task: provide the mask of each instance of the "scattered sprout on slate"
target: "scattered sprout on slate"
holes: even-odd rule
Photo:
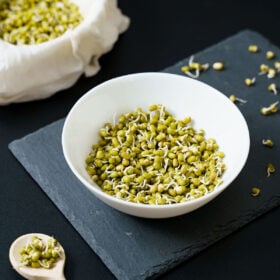
[[[248,51],[252,53],[257,53],[258,51],[259,50],[257,45],[249,45],[248,47]]]
[[[277,112],[278,110],[278,105],[279,101],[276,102],[271,104],[270,103],[269,107],[262,107],[260,110],[261,114],[265,115],[269,115]]]
[[[277,85],[274,83],[272,83],[268,85],[267,89],[272,92],[276,95],[277,93]]]
[[[248,47],[248,51],[252,53],[257,53],[259,51],[259,47],[256,45],[249,45]]]
[[[194,56],[191,56],[189,60],[188,65],[185,65],[181,67],[181,71],[192,78],[198,78],[200,75],[200,73],[205,71],[209,68],[209,64],[207,63],[203,64],[194,61]]]
[[[215,62],[214,64],[213,62],[212,68],[215,70],[220,71],[224,69],[224,63],[222,62]]]
[[[244,82],[247,86],[251,86],[255,84],[256,78],[254,77],[252,78],[246,78],[244,81]]]
[[[261,191],[260,188],[256,187],[252,187],[254,188],[251,188],[251,194],[254,198],[255,197],[259,196]]]
[[[233,103],[238,102],[243,103],[243,104],[247,102],[247,100],[242,100],[244,99],[239,98],[232,94],[232,96],[231,94],[229,98]]]
[[[276,70],[274,68],[270,68],[268,69],[267,78],[269,78],[270,79],[275,77],[276,75]]]
[[[275,57],[275,53],[272,51],[267,51],[266,54],[266,58],[269,60],[273,59]]]
[[[265,64],[261,64],[260,66],[260,70],[259,75],[262,75],[267,74],[267,78],[269,78],[270,79],[275,77],[277,73],[277,71],[280,71],[277,69],[273,69],[275,68],[269,67],[269,66]]]
[[[272,148],[274,144],[272,140],[270,139],[263,139],[262,142],[263,145],[271,148],[271,146]]]
[[[275,172],[275,168],[273,164],[272,163],[268,163],[267,168],[267,177],[270,177],[271,174]]]
[[[274,66],[278,73],[279,71],[280,73],[280,61],[275,61],[274,64]]]
[[[261,64],[260,66],[260,70],[259,75],[267,74],[269,69],[269,66],[265,64]]]

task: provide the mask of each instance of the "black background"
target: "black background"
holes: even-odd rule
[[[81,77],[73,87],[58,93],[52,97],[45,100],[5,106],[0,107],[0,280],[21,279],[11,267],[8,258],[9,247],[13,240],[24,233],[33,232],[40,232],[54,235],[63,245],[67,254],[65,273],[67,279],[83,280],[92,279],[116,279],[110,272],[59,211],[12,155],[8,149],[8,143],[65,116],[73,105],[87,90],[104,81],[124,74],[147,71],[158,71],[175,63],[185,57],[202,50],[244,29],[251,29],[259,32],[280,47],[280,4],[275,1],[230,1],[206,0],[202,1],[172,0],[119,0],[118,4],[121,9],[132,20],[129,29],[121,36],[111,52],[103,56],[100,62],[102,67],[100,72],[95,76],[90,78]],[[276,208],[245,227],[232,234],[166,274],[162,275],[159,279],[275,279],[280,279],[280,209]]]

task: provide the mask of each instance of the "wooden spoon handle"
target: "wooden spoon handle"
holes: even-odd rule
[[[64,275],[60,275],[62,276],[57,277],[54,279],[52,280],[66,280],[65,276]]]

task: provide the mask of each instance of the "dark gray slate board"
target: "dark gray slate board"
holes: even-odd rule
[[[263,76],[257,75],[260,63],[266,63],[265,54],[266,50],[273,50],[280,58],[280,50],[259,34],[249,30],[245,30],[195,55],[195,61],[204,62],[225,61],[226,70],[219,72],[210,69],[201,75],[199,79],[206,82],[222,91],[228,96],[232,93],[241,98],[248,100],[246,104],[238,105],[248,123],[251,139],[251,147],[247,164],[239,176],[225,192],[206,206],[192,213],[175,218],[159,220],[140,219],[123,214],[110,208],[99,201],[83,187],[71,173],[64,160],[61,145],[61,133],[64,120],[57,121],[21,139],[13,141],[9,146],[11,151],[89,245],[99,256],[116,277],[123,280],[144,279],[154,278],[201,251],[205,248],[243,226],[274,207],[280,205],[280,190],[278,183],[280,178],[279,167],[279,157],[280,135],[276,128],[280,126],[280,113],[270,116],[262,116],[259,112],[260,107],[269,105],[280,98],[267,91],[266,87],[272,81]],[[163,71],[181,74],[180,67],[187,63],[189,59],[185,59]],[[268,178],[266,174],[266,165],[269,161],[277,167],[277,172]],[[276,144],[271,150],[261,144],[262,138],[272,138]],[[257,83],[252,87],[246,87],[243,78],[257,76]],[[261,196],[254,198],[250,194],[251,186],[258,186],[262,188]],[[260,48],[260,53],[252,54],[247,51],[248,44],[257,44]],[[238,147],[231,147],[238,152]]]

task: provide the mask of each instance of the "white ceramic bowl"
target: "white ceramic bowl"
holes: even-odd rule
[[[65,121],[62,134],[62,144],[64,156],[71,170],[80,181],[84,187],[88,188],[96,197],[117,210],[136,216],[150,218],[164,218],[178,216],[192,211],[206,204],[226,189],[237,176],[245,165],[249,152],[250,140],[248,128],[245,119],[237,107],[224,95],[209,85],[193,79],[178,75],[163,73],[137,73],[115,78],[99,85],[92,89],[78,100],[69,113]],[[227,168],[223,176],[223,183],[205,196],[183,203],[167,205],[147,205],[128,202],[105,194],[91,179],[85,169],[85,160],[91,149],[91,144],[98,142],[98,131],[107,122],[113,122],[113,117],[126,112],[132,112],[141,107],[144,111],[152,104],[162,104],[178,119],[191,116],[194,121],[193,125],[195,129],[204,129],[206,133],[206,138],[215,138],[220,148],[226,155],[224,159]],[[238,151],[232,147],[238,147]]]

